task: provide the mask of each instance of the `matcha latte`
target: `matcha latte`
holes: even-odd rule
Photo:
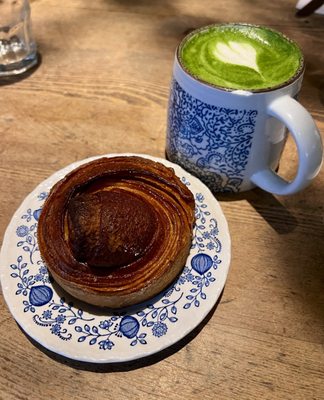
[[[293,42],[280,33],[264,27],[241,24],[228,24],[211,26],[194,32],[186,37],[180,46],[178,52],[178,57],[183,68],[193,76],[203,81],[224,88],[257,91],[261,90],[272,89],[293,80],[303,69],[303,56],[298,46]]]

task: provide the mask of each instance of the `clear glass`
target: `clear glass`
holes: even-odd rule
[[[33,66],[37,63],[37,53],[35,41],[32,36],[30,14],[30,6],[28,0],[0,0],[0,76],[7,76],[19,74],[24,72]]]

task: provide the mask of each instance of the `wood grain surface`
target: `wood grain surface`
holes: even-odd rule
[[[147,359],[120,365],[90,365],[69,361],[43,350],[23,333],[13,319],[0,293],[0,400],[53,399],[224,399],[308,399],[324,399],[324,177],[322,172],[306,190],[293,196],[276,197],[256,189],[245,194],[218,197],[229,224],[232,240],[232,259],[230,272],[224,292],[217,306],[200,327],[181,342],[167,350]],[[295,17],[295,0],[274,0],[267,2],[259,0],[167,0],[161,1],[139,0],[70,0],[62,3],[54,0],[35,0],[31,2],[34,33],[41,56],[41,65],[31,73],[13,80],[0,80],[1,101],[0,114],[1,151],[0,158],[0,236],[1,240],[13,213],[28,193],[50,174],[70,163],[90,156],[116,152],[138,152],[164,157],[167,103],[174,51],[180,40],[193,29],[210,23],[241,21],[266,25],[281,31],[297,41],[304,51],[307,67],[299,100],[312,114],[320,130],[324,133],[324,16],[314,15],[304,19]],[[293,177],[298,162],[294,142],[288,140],[280,170],[284,177]]]

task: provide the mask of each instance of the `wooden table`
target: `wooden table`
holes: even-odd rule
[[[324,393],[324,203],[324,177],[322,172],[304,192],[290,197],[275,197],[257,189],[235,197],[220,196],[219,200],[228,221],[232,239],[232,263],[225,290],[217,307],[201,327],[172,349],[130,365],[83,365],[50,355],[30,341],[17,326],[0,295],[0,399],[173,399],[324,399]],[[0,184],[1,202],[0,221],[1,239],[12,215],[23,199],[39,183],[55,171],[74,161],[94,155],[117,152],[138,152],[164,157],[167,101],[174,51],[179,41],[192,29],[215,22],[242,21],[267,25],[283,32],[299,42],[304,51],[307,65],[300,101],[311,113],[324,133],[324,52],[324,16],[313,15],[305,19],[296,19],[294,0],[252,1],[167,0],[163,1],[133,0],[70,0],[63,3],[52,0],[34,0],[32,4],[33,26],[42,61],[38,69],[25,78],[1,86],[0,132],[1,136]],[[289,140],[280,171],[286,177],[292,177],[298,162],[293,142]]]

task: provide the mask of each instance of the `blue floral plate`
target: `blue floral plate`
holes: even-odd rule
[[[14,215],[6,231],[0,256],[1,267],[0,276],[4,297],[13,316],[27,334],[46,348],[61,355],[80,361],[99,363],[121,362],[135,359],[150,355],[168,347],[184,337],[202,321],[215,304],[224,286],[228,272],[230,260],[230,237],[226,220],[218,203],[207,187],[197,179],[178,166],[162,159],[141,155],[174,168],[175,172],[194,194],[196,205],[196,222],[191,250],[182,273],[176,281],[162,293],[149,301],[138,306],[116,312],[91,306],[78,301],[67,294],[49,277],[47,269],[41,259],[37,242],[37,224],[42,206],[51,187],[73,169],[98,157],[95,157],[74,163],[59,171],[43,182],[25,199]],[[105,155],[110,157],[118,154]]]

